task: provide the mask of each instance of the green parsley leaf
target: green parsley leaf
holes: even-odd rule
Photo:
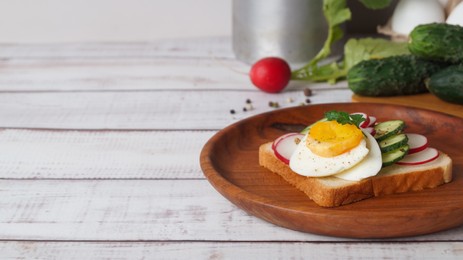
[[[325,118],[327,118],[329,122],[330,121],[336,121],[341,124],[352,124],[357,126],[357,127],[366,119],[360,114],[348,114],[350,113],[339,111],[333,110],[325,113]]]

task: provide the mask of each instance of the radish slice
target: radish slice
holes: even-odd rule
[[[397,164],[402,165],[417,165],[427,163],[432,161],[438,158],[439,154],[438,150],[429,147],[419,152],[413,154],[409,154],[404,157],[401,161],[397,162]]]
[[[275,149],[277,143],[281,141],[283,139],[291,136],[298,135],[302,135],[299,133],[295,133],[296,132],[292,133],[288,133],[281,136],[274,140],[274,142],[272,144],[272,149]]]
[[[365,120],[361,123],[360,123],[359,127],[362,128],[368,127],[370,123],[370,120],[368,115],[364,113],[360,112],[355,112],[357,113],[351,113],[351,115],[355,115],[357,114],[362,115]]]
[[[298,138],[301,139],[305,136],[303,134],[295,133],[290,133],[292,134],[287,134],[275,140],[274,145],[272,145],[273,150],[276,157],[286,164],[289,164],[289,159],[294,151],[295,151],[298,145],[295,140]]]
[[[373,116],[369,116],[370,121],[368,127],[373,127],[375,124],[377,120],[377,118]]]
[[[361,128],[370,134],[374,136],[376,132],[374,128],[372,127],[364,127],[366,128]]]
[[[408,144],[410,148],[408,154],[412,154],[425,150],[428,146],[428,141],[426,137],[422,135],[418,134],[411,133],[407,133],[408,140]]]

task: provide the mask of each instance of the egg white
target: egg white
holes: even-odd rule
[[[382,160],[381,151],[379,146],[377,142],[372,135],[365,131],[363,131],[367,139],[366,145],[369,150],[368,155],[359,163],[351,168],[344,171],[334,176],[342,179],[354,181],[358,181],[368,177],[376,175],[381,169],[382,165]]]
[[[363,160],[369,152],[366,143],[366,138],[362,139],[359,145],[349,151],[334,157],[324,157],[314,154],[306,145],[307,133],[301,141],[294,152],[291,156],[289,165],[292,170],[300,175],[314,177],[321,177],[333,175],[344,171],[354,166]]]

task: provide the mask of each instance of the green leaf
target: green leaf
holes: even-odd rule
[[[376,58],[382,58],[394,55],[408,54],[407,43],[397,43],[381,39],[371,39],[349,40],[345,46],[344,55],[344,60],[341,62],[335,62],[323,65],[318,64],[330,55],[332,45],[337,41],[343,38],[344,33],[341,27],[341,24],[351,19],[351,13],[347,5],[346,0],[323,0],[323,10],[325,18],[328,24],[328,33],[327,38],[322,48],[314,58],[303,67],[292,72],[291,79],[295,80],[326,81],[330,83],[334,83],[339,79],[344,78],[351,67],[362,60]],[[367,8],[377,9],[388,6],[392,0],[360,0]]]
[[[336,121],[341,124],[352,124],[357,126],[357,127],[366,119],[360,114],[354,114],[352,115],[346,112],[331,110],[332,111],[325,112],[325,119],[326,117],[328,121]]]
[[[378,9],[382,9],[389,6],[391,4],[392,0],[359,0],[364,6],[370,9],[376,10]]]
[[[351,123],[357,126],[361,126],[360,125],[364,120],[365,122],[365,118],[362,115],[358,114],[354,114],[356,115],[350,115],[351,121]]]
[[[340,26],[343,23],[351,19],[351,12],[347,7],[346,0],[323,0],[323,10],[325,18],[328,24],[328,33],[327,38],[322,48],[319,52],[307,65],[302,68],[298,70],[293,72],[292,77],[294,79],[305,79],[311,75],[313,70],[318,66],[318,62],[329,56],[331,53],[331,48],[334,42],[338,41],[342,38],[344,34]]]
[[[295,71],[293,74],[297,73],[301,80],[321,81],[326,81],[330,83],[334,83],[339,79],[344,78],[347,74],[348,70],[362,60],[377,59],[398,55],[409,54],[406,42],[393,42],[389,40],[378,38],[363,38],[361,39],[352,39],[348,40],[344,47],[344,59],[340,62],[335,62],[320,66],[312,66],[308,68]]]
[[[410,54],[406,42],[393,42],[389,40],[378,38],[363,38],[361,39],[351,39],[345,44],[344,49],[344,60],[345,68],[348,70],[359,62],[364,60],[375,59],[381,59],[386,57],[406,54]]]

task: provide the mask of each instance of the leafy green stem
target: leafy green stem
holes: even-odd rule
[[[351,13],[347,6],[346,0],[324,0],[323,5],[323,9],[324,15],[327,21],[328,27],[328,33],[327,38],[322,48],[314,58],[305,66],[297,70],[292,73],[292,79],[298,80],[303,79],[305,80],[313,78],[315,72],[319,70],[318,63],[320,61],[327,57],[331,54],[331,48],[334,42],[338,41],[342,38],[344,34],[342,29],[341,29],[340,25],[351,18]]]
[[[334,62],[324,65],[319,65],[319,62],[328,57],[331,53],[332,45],[343,37],[344,33],[340,25],[351,19],[351,13],[347,5],[346,0],[323,0],[323,12],[328,25],[328,33],[327,38],[322,48],[312,60],[311,60],[303,67],[293,71],[291,77],[292,80],[326,81],[330,83],[335,83],[337,79],[344,78],[347,74],[348,70],[357,62],[370,57],[370,53],[367,53],[365,46],[350,48],[349,52],[361,53],[363,55],[360,59],[356,57],[351,57],[342,62]],[[358,0],[369,9],[380,9],[389,6],[392,0]],[[365,41],[368,48],[372,48],[369,46],[383,45],[388,47],[388,44],[384,44],[378,41],[371,43]],[[360,45],[364,43],[362,42],[358,44],[352,41],[350,45]],[[372,55],[376,50],[371,50]],[[348,48],[346,46],[345,51],[345,55]]]

